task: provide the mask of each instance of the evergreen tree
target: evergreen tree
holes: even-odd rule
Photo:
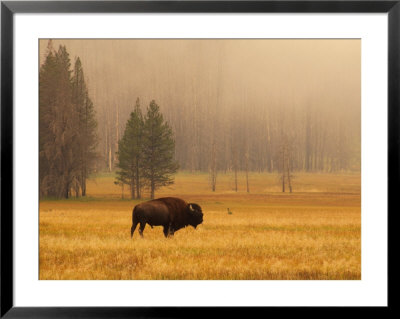
[[[139,97],[136,101],[134,112],[131,112],[130,117],[126,125],[123,137],[119,142],[117,156],[118,162],[117,166],[120,170],[117,173],[117,182],[129,185],[131,192],[131,198],[141,198],[143,155],[142,157],[143,143],[143,118],[140,107]]]
[[[68,53],[65,46],[60,46],[57,52],[50,51],[43,66],[41,67],[40,72],[39,86],[40,92],[39,105],[40,117],[40,139],[39,143],[40,169],[41,195],[45,195],[55,197],[63,197],[68,198],[70,189],[72,184],[76,168],[74,161],[73,145],[77,138],[77,133],[75,129],[75,124],[76,114],[72,107],[70,62]]]
[[[88,90],[85,82],[83,68],[79,57],[75,60],[74,73],[72,79],[72,101],[77,117],[77,121],[76,123],[79,134],[79,138],[75,146],[76,162],[77,166],[76,187],[75,185],[76,196],[79,196],[79,188],[82,192],[82,196],[86,196],[86,180],[89,174],[93,169],[94,164],[97,154],[96,155],[97,137],[96,132],[97,126],[93,104],[88,94]]]
[[[71,82],[72,88],[72,102],[74,110],[77,116],[76,127],[77,131],[81,132],[84,126],[83,112],[85,104],[86,90],[86,86],[83,72],[80,59],[78,57],[75,61],[74,70]],[[77,166],[77,175],[74,181],[73,187],[78,198],[82,183],[82,171],[84,167],[84,144],[82,139],[78,139],[76,144],[74,146],[75,159]]]
[[[83,117],[83,123],[84,125],[81,134],[84,146],[84,150],[83,157],[84,158],[83,167],[81,171],[82,187],[82,196],[86,196],[86,180],[91,172],[93,172],[98,154],[96,150],[98,144],[97,127],[97,122],[95,116],[94,106],[91,100],[88,95],[88,91],[86,91],[86,95],[84,112]]]
[[[172,130],[168,123],[164,121],[163,117],[159,110],[159,107],[153,99],[147,109],[147,113],[145,117],[143,131],[143,176],[148,182],[151,193],[151,197],[153,200],[155,194],[155,190],[162,186],[173,184],[173,174],[178,170],[178,165],[174,158],[175,150],[175,142],[173,138]]]
[[[50,141],[53,135],[50,124],[50,120],[52,120],[54,116],[52,109],[53,102],[55,99],[55,86],[57,74],[57,68],[55,55],[53,52],[52,43],[50,39],[48,46],[48,50],[45,62],[40,68],[39,77],[39,183],[40,187],[39,191],[41,197],[47,195],[51,190],[55,193],[55,189],[52,186],[51,180],[48,178],[51,174],[52,169],[51,164]]]

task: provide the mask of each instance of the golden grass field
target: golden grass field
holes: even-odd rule
[[[113,174],[99,174],[88,182],[88,199],[40,200],[40,280],[81,279],[115,280],[162,279],[251,280],[255,279],[268,280],[361,280],[361,183],[359,174],[338,175],[328,174],[296,174],[293,184],[294,193],[281,193],[277,174],[250,174],[250,193],[245,192],[244,174],[240,174],[238,193],[233,191],[234,185],[233,174],[219,174],[216,193],[210,191],[207,174],[178,173],[174,185],[158,190],[155,197],[174,196],[202,205],[205,221],[195,229],[189,227],[176,231],[174,238],[165,238],[160,227],[151,228],[147,225],[142,240],[136,230],[132,240],[130,234],[132,208],[140,201],[121,199],[121,188],[115,185]],[[124,196],[128,199],[128,189]],[[233,214],[228,214],[228,207]]]

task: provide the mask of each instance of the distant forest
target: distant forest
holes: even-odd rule
[[[238,58],[230,56],[230,44],[223,41],[216,41],[213,46],[206,47],[198,43],[182,45],[180,55],[175,56],[169,53],[168,58],[160,59],[153,57],[160,64],[153,67],[151,63],[144,63],[132,76],[141,84],[130,89],[123,80],[112,74],[102,77],[87,76],[85,62],[93,67],[97,59],[75,57],[75,65],[70,68],[68,48],[64,46],[57,50],[49,49],[52,53],[41,63],[40,112],[40,132],[42,155],[51,153],[43,151],[45,139],[49,137],[50,130],[59,131],[58,140],[64,142],[67,137],[78,142],[75,155],[79,154],[79,168],[68,168],[80,172],[63,178],[64,187],[57,192],[70,192],[79,183],[77,192],[85,193],[85,181],[89,173],[117,169],[117,159],[118,144],[124,133],[126,124],[138,98],[147,106],[154,98],[160,107],[160,111],[171,128],[175,144],[175,157],[180,169],[192,172],[209,172],[212,176],[218,172],[279,172],[283,170],[313,172],[328,172],[359,171],[361,166],[361,135],[360,92],[351,89],[345,90],[328,80],[322,83],[314,79],[315,90],[310,93],[310,88],[294,87],[289,70],[279,76],[279,83],[286,83],[285,87],[277,87],[272,75],[266,83],[261,80],[268,75],[263,71],[251,76],[236,70]],[[49,111],[54,93],[63,89],[55,86],[65,80],[70,82],[62,96],[57,116]],[[58,58],[64,65],[65,78],[54,82],[51,63]],[[114,88],[119,82],[124,91],[114,96],[100,90],[98,82],[113,83]],[[57,181],[41,175],[41,181],[47,183],[47,190]],[[66,151],[65,157],[72,156],[64,149],[53,149],[55,157]],[[70,125],[71,135],[61,133],[63,124]],[[41,172],[48,172],[48,163],[41,158]],[[63,114],[76,117],[65,122],[59,117]],[[52,121],[48,116],[55,116],[50,128],[44,121]],[[143,55],[148,57],[151,47],[149,46]],[[254,64],[248,69],[257,70],[258,66]],[[110,60],[111,65],[118,62]],[[192,54],[187,56],[189,48]],[[58,163],[62,166],[69,163]]]
[[[178,105],[174,104],[160,105],[161,110],[173,129],[176,143],[176,158],[182,170],[207,172],[214,165],[219,171],[246,170],[257,172],[274,172],[279,170],[282,164],[282,153],[284,149],[288,152],[292,171],[323,172],[359,171],[361,153],[360,120],[354,120],[329,109],[323,109],[313,105],[300,110],[294,107],[279,108],[279,106],[266,104],[262,107],[253,104],[245,98],[241,101],[236,101],[236,107],[231,109],[228,105],[218,107],[216,92],[208,92],[211,96],[196,97],[192,104]],[[99,149],[102,155],[102,168],[113,170],[115,163],[114,153],[117,147],[117,141],[126,124],[131,108],[118,107],[112,112],[102,113],[98,120],[102,128]]]
[[[144,44],[139,60],[147,59],[155,64],[145,63],[138,75],[130,74],[138,80],[137,88],[126,89],[113,99],[102,92],[96,92],[105,99],[99,99],[98,116],[100,137],[99,150],[102,157],[101,169],[115,170],[117,143],[138,97],[145,106],[154,98],[159,105],[162,113],[173,129],[176,144],[175,155],[181,170],[207,172],[211,170],[228,171],[276,172],[282,169],[283,157],[287,157],[292,171],[321,172],[359,171],[361,166],[361,112],[359,80],[349,84],[351,80],[346,77],[344,69],[357,70],[357,66],[347,65],[337,57],[333,61],[334,66],[320,67],[323,78],[305,74],[303,81],[311,84],[294,83],[290,68],[279,74],[271,66],[271,74],[256,71],[259,66],[252,64],[248,75],[249,70],[237,70],[240,61],[228,43],[216,41],[209,48],[193,40],[191,44],[174,43],[171,47],[181,46],[176,56],[160,45]],[[111,86],[119,79],[114,77],[108,80]],[[158,55],[150,50],[155,47],[159,50]],[[318,62],[311,61],[317,69]],[[329,72],[336,76],[331,80]],[[135,65],[134,60],[126,63]],[[292,73],[300,73],[297,69]]]

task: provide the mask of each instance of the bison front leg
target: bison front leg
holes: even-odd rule
[[[165,237],[168,238],[166,237],[172,236],[174,235],[174,231],[170,223],[167,227],[166,224],[163,228],[163,232]]]
[[[168,236],[169,230],[169,226],[163,226],[163,232],[165,237],[167,238]]]
[[[146,222],[141,223],[143,222],[140,223],[139,232],[140,235],[143,239],[143,232],[145,228],[146,224]]]

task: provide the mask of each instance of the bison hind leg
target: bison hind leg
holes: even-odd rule
[[[133,234],[137,226],[138,222],[134,222],[132,225],[131,230],[131,239],[133,236]]]

